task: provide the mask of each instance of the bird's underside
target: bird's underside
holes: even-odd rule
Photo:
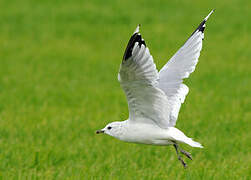
[[[179,147],[179,144],[184,143],[193,147],[197,147],[202,148],[201,144],[197,142],[186,136],[183,132],[178,129],[174,127],[169,127],[165,129],[159,127],[159,126],[148,123],[145,123],[146,119],[136,119],[136,121],[129,121],[131,120],[122,121],[123,128],[120,133],[124,134],[117,139],[121,139],[120,140],[133,143],[144,144],[163,146],[171,145],[174,146],[178,156],[178,158],[182,163],[185,167],[185,163],[181,158],[180,154],[183,154],[190,159],[192,159],[191,155],[187,152]]]
[[[199,25],[184,44],[163,67],[158,73],[153,58],[144,40],[139,32],[139,25],[136,29],[129,41],[125,51],[118,75],[118,79],[127,97],[129,112],[129,119],[126,121],[109,123],[104,129],[97,131],[97,133],[105,133],[121,140],[131,142],[160,145],[165,145],[160,143],[166,141],[166,145],[173,144],[179,159],[185,168],[186,164],[179,154],[183,154],[190,159],[192,159],[190,154],[179,147],[178,143],[185,143],[193,147],[201,147],[200,143],[196,142],[184,135],[185,134],[175,127],[181,105],[184,101],[190,89],[183,83],[183,79],[188,78],[190,74],[194,71],[202,48],[202,42],[204,38],[204,34],[205,24],[209,17],[213,13],[214,9]],[[143,128],[139,123],[151,125],[153,126],[147,129],[151,131],[144,132]],[[159,144],[152,140],[157,135],[162,132]],[[170,129],[174,131],[168,134],[166,131],[170,131]],[[152,127],[158,127],[154,131]]]

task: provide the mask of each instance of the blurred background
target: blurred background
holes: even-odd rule
[[[178,0],[172,1],[158,0],[154,1],[134,0],[123,1],[105,0],[93,0],[89,1],[77,0],[45,0],[41,1],[29,0],[0,0],[0,175],[1,179],[167,179],[250,179],[250,150],[251,88],[251,53],[250,49],[251,33],[251,4],[249,0],[195,1]],[[96,136],[94,132],[109,122],[128,119],[127,101],[117,79],[118,70],[127,43],[137,24],[141,24],[141,33],[149,47],[159,70],[181,46],[199,24],[213,8],[217,9],[207,22],[203,47],[196,70],[185,82],[189,87],[190,91],[181,109],[177,126],[187,134],[203,144],[204,149],[196,149],[183,145],[184,149],[192,153],[194,161],[186,160],[189,168],[184,170],[177,158],[173,147],[160,147],[125,143],[108,136]]]

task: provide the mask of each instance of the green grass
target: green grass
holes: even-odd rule
[[[250,45],[251,39],[250,8],[251,4],[249,0],[195,1],[133,1],[97,1],[69,1],[2,0],[0,4],[0,179],[142,179],[250,179],[251,175],[250,133],[251,105],[251,56]],[[127,41],[138,23],[142,24],[141,30],[159,69],[160,69],[184,42],[200,22],[215,7],[216,11],[210,18],[207,24],[203,49],[196,71],[185,82],[191,89],[181,109],[177,126],[187,134],[204,145],[205,149],[196,149],[183,145],[184,148],[192,153],[194,161],[187,160],[189,168],[184,170],[178,161],[173,148],[132,144],[122,142],[107,136],[95,136],[95,130],[104,127],[106,123],[118,120],[125,120],[128,116],[127,101],[117,80],[118,70]]]

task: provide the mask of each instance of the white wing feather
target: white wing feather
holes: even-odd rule
[[[171,126],[175,126],[181,104],[183,103],[189,90],[187,86],[183,83],[183,79],[188,77],[194,70],[198,60],[202,46],[202,42],[204,35],[205,22],[212,13],[212,10],[209,15],[208,15],[185,43],[159,72],[157,70],[149,50],[144,41],[139,33],[139,25],[136,29],[129,41],[119,70],[118,78],[125,93],[128,101],[129,111],[129,121],[142,121],[156,124],[162,128],[167,128]]]
[[[165,94],[162,90],[157,87],[159,77],[157,69],[149,50],[146,46],[144,41],[141,37],[137,30],[136,31],[130,40],[121,65],[119,73],[118,78],[125,93],[128,101],[129,111],[129,117],[130,121],[142,121],[150,123],[154,123],[158,125],[163,128],[168,128],[168,119],[169,111],[167,98]]]
[[[195,67],[198,62],[198,58],[199,58],[202,47],[202,41],[204,37],[204,33],[205,25],[206,21],[213,11],[211,11],[209,15],[208,15],[194,32],[191,36],[185,43],[167,63],[160,71],[159,74],[160,78],[158,87],[162,89],[166,94],[171,105],[171,111],[169,116],[170,120],[169,126],[175,126],[178,116],[179,111],[182,103],[184,102],[185,98],[189,91],[189,89],[186,85],[182,83],[184,78],[188,78],[191,73],[195,70]]]

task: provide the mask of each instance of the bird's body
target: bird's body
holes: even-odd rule
[[[115,135],[115,137],[123,141],[137,143],[143,144],[160,145],[167,145],[172,143],[169,139],[168,131],[167,129],[163,129],[155,125],[149,123],[139,122],[131,122],[128,120],[120,122],[122,126],[121,127],[121,131],[120,133]]]
[[[126,142],[156,145],[173,145],[175,148],[179,158],[185,168],[186,165],[180,156],[179,151],[191,159],[191,155],[187,152],[179,148],[178,143],[184,143],[194,147],[202,148],[201,144],[190,139],[181,131],[175,127],[181,105],[184,101],[190,89],[183,83],[183,79],[188,78],[190,74],[194,71],[202,48],[202,42],[204,35],[205,23],[213,11],[212,10],[209,14],[200,24],[185,43],[163,67],[158,73],[152,57],[146,44],[139,31],[139,25],[136,29],[129,41],[125,51],[118,75],[118,79],[126,95],[129,109],[129,116],[128,120],[109,123],[106,127],[101,130],[97,131],[97,133],[104,133]]]
[[[117,124],[116,126],[120,126],[117,131],[111,134],[108,134],[120,140],[127,142],[137,143],[141,144],[160,145],[170,145],[174,144],[174,142],[184,143],[189,145],[193,147],[202,147],[200,144],[187,137],[183,132],[178,129],[174,127],[171,127],[164,129],[154,124],[150,123],[144,123],[150,120],[142,119],[143,120],[134,122],[129,120],[118,122],[113,122]]]
[[[122,122],[126,124],[125,125],[123,129],[124,133],[122,138],[121,140],[128,142],[138,143],[142,144],[161,145],[167,145],[171,143],[168,139],[169,139],[168,134],[168,130],[163,129],[155,125],[150,124],[141,122],[136,122],[124,121]]]

